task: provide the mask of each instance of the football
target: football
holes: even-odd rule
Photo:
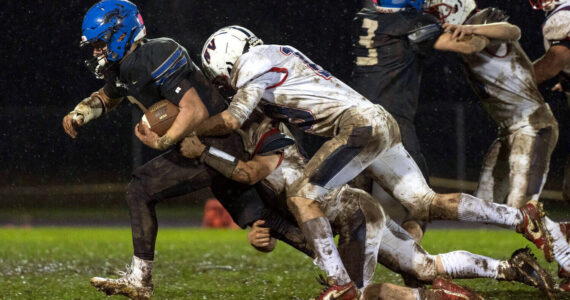
[[[171,126],[176,118],[179,112],[179,107],[175,105],[169,101],[165,99],[158,102],[149,107],[141,119],[141,123],[146,124],[154,132],[159,136],[164,135]],[[140,127],[139,131],[143,129]]]

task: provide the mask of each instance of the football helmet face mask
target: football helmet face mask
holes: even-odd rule
[[[472,11],[476,9],[476,5],[475,0],[425,0],[424,5],[424,11],[434,15],[440,19],[444,23],[460,25],[464,23],[471,13]]]
[[[201,60],[204,74],[210,81],[219,86],[222,86],[227,89],[231,89],[229,80],[231,71],[235,63],[240,56],[248,51],[250,47],[262,45],[263,41],[255,36],[250,30],[240,26],[232,25],[223,28],[217,31],[208,38],[202,50]]]
[[[411,7],[419,11],[421,11],[424,4],[424,0],[373,0],[375,6],[379,8],[384,9],[391,11],[399,11]]]
[[[82,40],[80,44],[83,47],[89,45],[94,47],[101,55],[96,55],[92,58],[85,61],[88,68],[99,78],[103,78],[103,74],[115,63],[120,61],[130,49],[133,44],[146,36],[146,30],[141,16],[136,6],[131,2],[124,0],[104,0],[92,6],[87,12],[83,20],[82,29]]]
[[[555,9],[558,6],[569,0],[529,0],[530,3],[533,9],[538,10],[551,11]]]

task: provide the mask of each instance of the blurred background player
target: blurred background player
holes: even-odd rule
[[[422,153],[414,122],[418,104],[424,61],[433,55],[434,49],[438,50],[465,53],[471,52],[483,42],[478,39],[458,42],[450,39],[450,35],[444,33],[437,18],[422,11],[424,0],[407,0],[403,1],[383,0],[363,0],[363,9],[358,12],[355,19],[353,50],[355,62],[349,85],[372,102],[383,106],[394,118],[398,123],[403,145],[419,167],[425,179],[429,184],[429,175],[428,166]],[[418,220],[409,220],[409,214],[402,226],[420,241],[426,224]],[[382,193],[376,185],[374,193]]]
[[[495,8],[487,8],[477,12],[474,0],[429,0],[427,9],[437,15],[446,23],[445,28],[453,33],[453,38],[462,39],[477,35],[488,39],[486,49],[470,55],[461,55],[465,63],[469,81],[483,105],[499,126],[499,137],[492,145],[485,158],[477,195],[488,201],[505,202],[510,206],[521,207],[530,201],[537,201],[547,176],[551,154],[558,138],[558,125],[548,105],[544,101],[535,82],[533,65],[517,41],[520,37],[520,30],[515,26],[506,22],[508,18],[503,12]],[[568,244],[559,224],[545,217],[545,226],[552,236],[553,256],[545,256],[548,262],[555,260],[568,271],[570,260]]]
[[[565,92],[569,108],[570,106],[570,1],[564,0],[529,0],[533,8],[539,10],[544,10],[546,13],[546,18],[542,26],[542,33],[544,40],[544,45],[546,53],[540,58],[534,62],[534,69],[537,83],[539,84],[558,76],[558,82],[552,89],[552,91]],[[565,165],[562,191],[564,200],[570,203],[570,154]],[[565,291],[570,290],[570,272],[569,272],[560,267],[558,276],[564,279],[559,287]],[[569,223],[564,223],[561,228],[562,232],[568,241],[568,232],[570,228]]]
[[[330,227],[319,208],[318,203],[326,192],[345,183],[365,169],[370,172],[373,178],[411,211],[415,217],[425,221],[442,219],[489,223],[513,227],[534,243],[548,256],[552,256],[551,239],[543,224],[543,212],[540,203],[532,201],[520,209],[485,201],[463,193],[449,194],[435,193],[427,184],[417,166],[401,144],[397,125],[391,116],[378,105],[374,105],[290,46],[266,45],[247,46],[248,41],[257,37],[241,27],[229,26],[218,31],[209,37],[203,48],[202,63],[209,79],[230,90],[235,91],[235,95],[227,110],[210,118],[198,131],[198,135],[219,135],[238,129],[258,106],[266,115],[312,133],[333,138],[322,146],[307,164],[304,175],[287,188],[288,204],[298,223],[317,254],[319,265],[333,279],[343,278],[328,291],[349,288],[347,276],[337,252],[324,249],[335,249]],[[319,249],[314,246],[316,241],[320,242]],[[445,36],[451,42],[451,33]],[[478,49],[475,45],[468,49]],[[328,260],[333,263],[323,263]]]
[[[225,100],[205,78],[196,65],[192,62],[184,48],[173,40],[167,38],[147,39],[145,26],[136,6],[129,1],[119,0],[104,0],[91,7],[84,17],[82,28],[82,45],[93,47],[93,58],[86,62],[97,78],[106,80],[105,86],[82,101],[63,120],[63,126],[67,134],[73,138],[78,136],[77,128],[84,125],[116,107],[125,96],[135,96],[137,105],[148,107],[159,100],[166,99],[180,107],[180,111],[171,127],[163,136],[159,137],[146,126],[137,125],[134,131],[136,136],[151,148],[165,150],[174,145],[209,115],[218,113],[227,107]],[[131,298],[148,299],[153,295],[152,273],[156,238],[158,228],[155,205],[162,200],[190,193],[209,186],[224,205],[236,223],[243,227],[258,219],[265,219],[270,212],[265,210],[262,202],[254,188],[239,184],[227,179],[221,174],[208,168],[197,160],[190,160],[184,157],[176,150],[170,150],[134,170],[126,195],[132,231],[134,254],[132,264],[120,279],[92,278],[91,284],[108,294],[120,294]],[[238,158],[247,156],[238,133],[220,138],[208,138],[208,142]],[[287,222],[279,222],[279,216],[268,218],[267,225],[282,239],[287,240]],[[222,164],[233,164],[233,160],[225,158],[208,157]],[[298,239],[294,238],[287,241],[294,245]]]

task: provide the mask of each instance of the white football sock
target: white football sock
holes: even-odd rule
[[[496,278],[500,261],[490,258],[478,255],[465,251],[454,251],[449,253],[439,254],[442,263],[446,274],[454,278]]]
[[[336,246],[329,221],[323,217],[319,217],[308,221],[302,224],[302,228],[305,236],[313,245],[316,256],[314,263],[322,269],[327,275],[327,277],[333,277],[338,285],[344,285],[350,282],[351,280],[343,264]]]
[[[458,205],[458,220],[499,225],[514,227],[520,223],[523,219],[523,214],[519,209],[505,205],[488,202],[470,195],[462,193],[460,201]]]
[[[570,245],[568,244],[564,235],[561,231],[558,223],[554,222],[547,217],[545,217],[545,224],[547,229],[551,235],[553,240],[553,251],[555,260],[567,271],[570,271]]]

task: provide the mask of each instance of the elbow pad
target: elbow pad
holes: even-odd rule
[[[225,152],[210,146],[208,146],[202,153],[200,157],[200,162],[204,163],[219,172],[227,178],[231,178],[233,173],[235,169],[238,164],[238,159],[229,154]]]
[[[433,50],[433,45],[439,37],[443,32],[442,27],[438,24],[430,24],[415,29],[409,32],[407,36],[410,46],[413,50],[420,53],[427,52]]]

